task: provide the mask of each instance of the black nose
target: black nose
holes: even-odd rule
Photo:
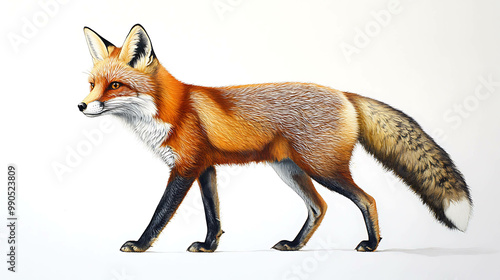
[[[87,108],[87,104],[83,102],[82,102],[78,104],[78,107],[81,112],[82,112]]]

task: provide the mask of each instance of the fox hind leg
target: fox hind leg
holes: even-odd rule
[[[327,178],[316,176],[312,176],[314,180],[331,190],[337,192],[350,199],[362,212],[368,233],[369,239],[361,242],[356,248],[357,251],[375,251],[381,239],[378,222],[378,217],[375,200],[355,184],[350,175],[338,176],[336,178]]]
[[[286,159],[281,161],[271,163],[271,165],[283,181],[295,191],[305,202],[308,212],[308,216],[306,221],[301,229],[293,241],[283,240],[274,245],[273,248],[278,250],[285,251],[298,250],[306,244],[323,219],[327,207],[325,202],[317,192],[309,176],[298,166],[291,159]]]
[[[219,239],[223,232],[221,229],[219,210],[219,202],[217,190],[216,175],[215,167],[211,166],[202,173],[198,179],[202,197],[207,225],[207,233],[205,242],[194,242],[187,250],[191,252],[214,252],[218,246]]]

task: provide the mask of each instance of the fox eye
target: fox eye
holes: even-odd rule
[[[91,82],[90,85],[90,89],[93,90],[95,86],[95,84]]]
[[[121,87],[121,83],[117,82],[112,82],[109,87],[110,89],[115,90]]]

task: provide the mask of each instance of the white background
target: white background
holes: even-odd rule
[[[310,0],[265,1],[225,0],[183,1],[43,1],[4,1],[0,4],[2,71],[0,110],[2,188],[0,192],[0,278],[7,279],[228,279],[329,279],[333,278],[418,279],[474,279],[495,278],[500,272],[498,200],[500,193],[498,178],[500,132],[498,106],[500,102],[500,6],[498,1],[420,1],[402,0],[394,5],[387,1],[328,1]],[[209,86],[288,81],[312,82],[368,96],[388,103],[415,118],[451,156],[469,184],[475,205],[468,232],[450,231],[436,222],[414,194],[358,147],[353,158],[352,169],[355,181],[377,200],[383,239],[377,253],[357,253],[353,249],[366,235],[361,213],[349,200],[318,186],[318,190],[329,205],[325,219],[306,247],[300,252],[279,252],[269,249],[281,239],[293,239],[305,220],[306,210],[301,200],[265,164],[219,169],[221,216],[224,233],[217,253],[195,254],[184,251],[192,242],[205,239],[205,223],[197,186],[193,187],[176,215],[147,254],[130,254],[118,252],[123,242],[138,238],[148,223],[164,189],[169,173],[168,168],[152,155],[120,121],[111,117],[88,119],[78,111],[77,105],[88,93],[87,73],[92,65],[81,28],[88,26],[119,47],[134,23],[141,23],[150,34],[157,57],[173,75],[184,82]],[[18,166],[18,273],[7,272],[6,191],[7,164]],[[348,54],[341,48],[348,45],[357,52]]]

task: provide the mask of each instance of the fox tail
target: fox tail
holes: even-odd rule
[[[422,199],[423,203],[427,205],[438,221],[450,228],[465,231],[468,225],[472,207],[472,203],[469,190],[463,177],[446,152],[426,133],[422,129],[417,122],[402,112],[378,101],[347,92],[347,97],[353,104],[358,114],[358,120],[360,129],[359,140],[363,147],[388,169],[392,171],[398,176]]]

